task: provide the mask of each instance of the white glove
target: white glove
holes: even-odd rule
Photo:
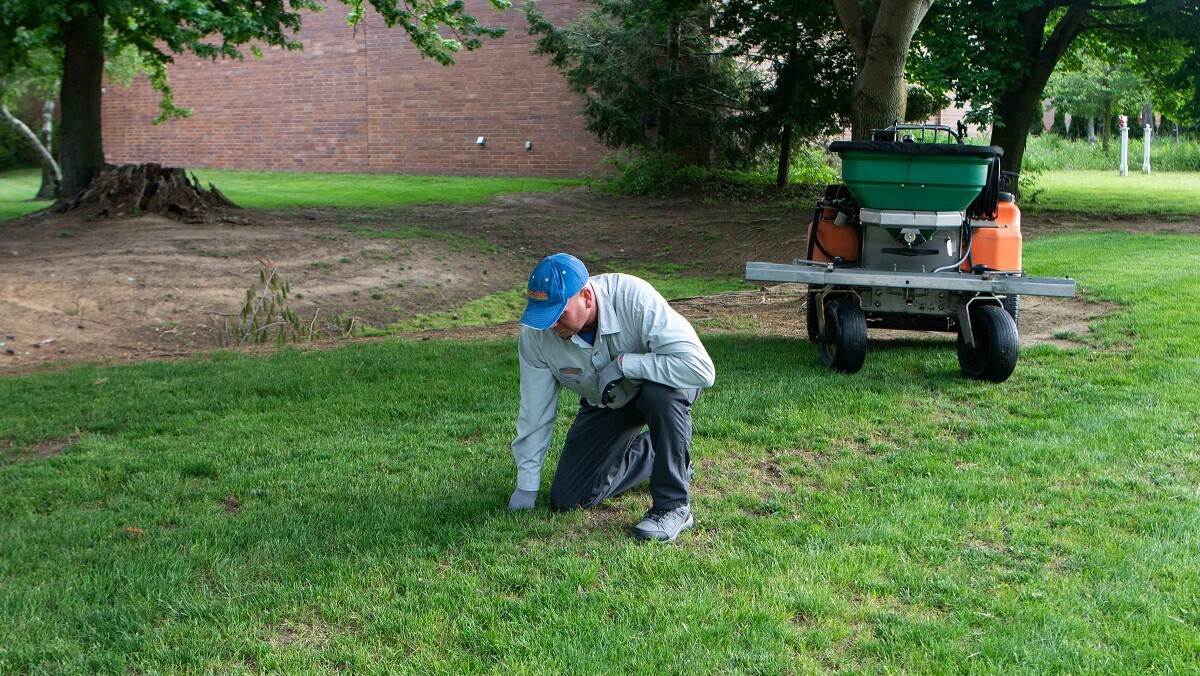
[[[624,379],[624,374],[621,362],[622,362],[623,353],[618,355],[599,373],[599,379],[601,394],[600,402],[602,406],[607,406],[613,401],[612,390],[616,388],[617,384]]]
[[[538,493],[537,491],[528,491],[517,488],[510,498],[507,509],[510,512],[533,509],[535,505],[536,498]]]

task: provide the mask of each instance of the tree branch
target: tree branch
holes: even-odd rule
[[[62,179],[61,169],[51,153],[32,130],[23,122],[12,114],[5,104],[0,103],[0,112],[7,121],[17,129],[20,134],[24,137],[36,148],[44,163],[52,168],[56,179],[61,185]]]
[[[857,0],[831,0],[842,27],[855,53],[856,59],[860,63],[865,60],[868,47],[868,40],[864,26],[866,16]]]

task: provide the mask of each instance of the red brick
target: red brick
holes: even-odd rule
[[[540,57],[529,54],[533,43],[519,8],[500,14],[479,0],[470,0],[467,7],[486,25],[506,26],[509,33],[501,40],[486,41],[480,51],[458,54],[456,66],[445,67],[419,56],[402,29],[386,29],[378,15],[368,15],[366,27],[353,30],[345,25],[345,12],[334,5],[324,13],[306,14],[300,38],[307,48],[299,53],[265,49],[263,59],[211,62],[182,55],[168,68],[178,106],[194,109],[194,117],[152,126],[159,98],[142,76],[128,89],[111,83],[105,87],[103,132],[107,160],[114,163],[154,161],[176,166],[262,170],[302,168],[311,171],[510,176],[573,176],[596,169],[606,150],[583,127],[579,99],[568,91],[564,79]],[[570,0],[542,0],[541,10],[558,24],[578,14],[584,4]],[[475,145],[477,136],[485,136],[486,146]],[[532,152],[523,148],[526,141],[534,143]]]

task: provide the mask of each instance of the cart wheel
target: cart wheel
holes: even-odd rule
[[[860,306],[852,299],[840,298],[825,303],[825,332],[821,335],[818,346],[821,358],[825,366],[837,372],[854,373],[860,370],[865,360],[867,341],[867,328],[864,314]]]
[[[985,305],[971,309],[971,328],[975,346],[971,348],[967,347],[961,327],[957,343],[957,352],[962,375],[973,379],[998,383],[1007,380],[1015,368],[1019,347],[1016,325],[1011,316],[1001,306]]]
[[[1012,317],[1014,324],[1019,322],[1019,294],[1011,294],[1001,299],[1002,308]]]
[[[808,292],[806,296],[806,306],[805,313],[808,341],[815,344],[819,342],[819,318],[817,312],[817,293],[813,292]]]

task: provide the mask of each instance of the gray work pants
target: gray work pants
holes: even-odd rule
[[[702,389],[678,389],[646,381],[634,399],[619,409],[597,408],[584,401],[567,435],[550,492],[550,503],[553,509],[563,511],[594,506],[606,498],[620,494],[649,478],[654,509],[670,509],[689,504],[689,474],[692,430],[691,407]]]

